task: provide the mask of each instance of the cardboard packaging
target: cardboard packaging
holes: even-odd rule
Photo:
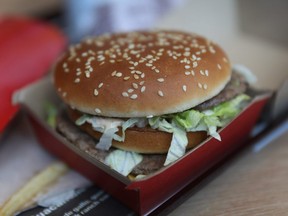
[[[48,102],[59,105],[61,103],[55,93],[49,77],[47,77],[18,92],[15,96],[15,100],[19,101],[26,110],[32,126],[39,141],[46,149],[67,163],[71,167],[90,179],[96,184],[128,206],[140,215],[145,215],[151,212],[171,198],[187,185],[192,184],[199,178],[236,150],[248,143],[249,134],[260,116],[264,106],[269,100],[271,96],[271,92],[261,93],[256,92],[254,98],[248,107],[243,110],[237,118],[233,120],[230,124],[220,130],[222,141],[220,142],[213,138],[209,138],[204,142],[190,151],[179,160],[155,173],[142,179],[132,181],[113,170],[104,164],[98,161],[68,142],[52,128],[48,126],[45,120],[45,115],[44,104]]]

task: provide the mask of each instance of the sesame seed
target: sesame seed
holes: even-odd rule
[[[95,112],[99,114],[100,112],[101,114],[101,110],[99,108],[95,108]]]
[[[204,75],[205,74],[203,70],[201,70],[199,71],[201,75]]]
[[[190,75],[192,73],[189,71],[185,71],[185,75]]]
[[[133,88],[138,89],[138,84],[136,83],[132,83]]]
[[[66,62],[65,63],[64,62],[62,66],[64,67],[62,68],[67,68],[67,66],[68,66]]]
[[[127,76],[123,78],[125,81],[130,79],[130,76]]]
[[[193,62],[193,68],[195,68],[199,65],[198,64],[197,62]]]
[[[76,78],[74,81],[74,83],[79,83],[80,82],[80,78]]]
[[[189,69],[190,67],[190,65],[185,65],[185,67],[184,65],[185,69]]]
[[[145,74],[143,73],[139,76],[142,78],[146,77],[145,76]]]
[[[207,84],[204,84],[203,87],[205,90],[208,88]]]
[[[76,62],[80,63],[81,62],[80,58],[76,58]]]
[[[133,89],[131,89],[131,88],[127,90],[129,92],[127,93],[131,93],[135,90]]]
[[[159,89],[158,94],[159,96],[163,97],[164,95],[162,91],[160,90]]]
[[[129,97],[132,99],[137,99],[138,95],[137,94],[133,94]]]
[[[96,89],[94,89],[94,94],[96,97],[99,93],[100,92]]]
[[[195,76],[195,73],[193,69],[191,72],[191,75]]]
[[[68,67],[67,69],[66,67],[64,70],[65,73],[68,73],[69,71]]]
[[[157,81],[160,82],[164,82],[164,78],[158,78]]]
[[[85,57],[89,55],[88,54],[87,52],[83,52],[81,55],[83,56],[81,57]]]
[[[90,78],[90,72],[89,71],[85,71],[85,74],[86,78]]]
[[[185,85],[183,85],[182,88],[185,93],[187,90],[187,86]]]
[[[139,75],[135,74],[133,75],[134,77],[134,79],[139,79]]]
[[[122,96],[124,97],[128,97],[130,95],[126,92],[122,92]]]
[[[160,69],[158,69],[153,70],[157,73],[161,72],[158,70]]]
[[[102,55],[98,55],[97,58],[98,61],[101,61],[105,60],[105,57]]]
[[[223,57],[223,61],[227,63],[228,62],[227,58]]]
[[[152,65],[153,64],[147,63],[146,62],[146,66],[151,67]]]
[[[184,54],[183,55],[188,57],[189,55],[190,57],[190,52],[184,52]]]
[[[215,53],[216,53],[215,49],[213,48],[215,47],[209,46],[209,51],[214,54]]]
[[[220,69],[221,71],[222,68],[220,64],[217,64],[218,69]]]
[[[202,88],[202,84],[200,83],[198,83],[198,87],[201,88]]]
[[[208,76],[209,76],[209,71],[207,70],[205,70],[205,75]]]
[[[98,86],[98,88],[101,88],[103,85],[103,83],[100,83]]]
[[[121,72],[117,72],[116,75],[117,77],[121,77],[122,75],[122,73]]]
[[[116,70],[112,72],[111,75],[114,76],[116,75],[117,71]]]
[[[63,92],[62,95],[64,97],[66,97],[67,96],[67,92]]]
[[[143,93],[146,89],[146,87],[144,86],[142,86],[140,91]]]

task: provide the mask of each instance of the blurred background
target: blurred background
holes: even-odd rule
[[[125,0],[57,0],[42,1],[36,0],[0,0],[0,23],[1,17],[14,16],[24,16],[33,18],[39,20],[44,20],[54,24],[64,33],[70,43],[76,42],[86,36],[97,35],[102,33],[155,28],[177,29],[197,33],[217,42],[228,54],[233,63],[241,63],[248,67],[258,76],[259,80],[256,86],[262,88],[274,89],[278,87],[288,75],[288,12],[288,0],[219,0],[215,1],[211,0],[147,0],[143,1]],[[274,75],[271,83],[271,72],[277,72],[277,76]]]
[[[173,9],[183,4],[185,0],[147,0],[143,1],[123,0],[51,0],[47,1],[27,0],[0,0],[0,12],[1,16],[14,15],[22,15],[42,19],[49,20],[60,26],[68,35],[71,42],[75,42],[87,35],[95,35],[108,32],[125,31],[139,29],[145,29],[153,27],[156,21]]]
[[[161,26],[161,21],[177,10],[184,10],[184,13],[180,14],[185,23],[177,23],[176,27],[183,27],[187,29],[187,22],[191,31],[199,31],[213,36],[216,32],[219,35],[228,34],[233,28],[260,37],[273,43],[288,47],[288,0],[220,0],[216,1],[210,0],[148,0],[143,1],[123,0],[51,0],[47,1],[31,0],[0,0],[0,16],[22,15],[42,19],[48,20],[57,24],[66,32],[72,42],[77,41],[86,35],[97,34],[105,32],[125,31],[130,30],[151,28]],[[217,24],[218,19],[226,20],[220,28]]]

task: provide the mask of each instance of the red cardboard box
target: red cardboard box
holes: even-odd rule
[[[132,181],[113,170],[104,164],[98,161],[68,142],[53,129],[48,126],[45,121],[45,117],[44,104],[48,101],[57,104],[61,104],[52,86],[50,78],[45,78],[29,86],[16,94],[16,100],[20,102],[27,112],[39,142],[49,151],[64,161],[70,166],[90,179],[96,184],[128,206],[140,215],[145,215],[151,212],[177,193],[186,186],[191,184],[229,155],[248,142],[249,135],[259,117],[264,106],[270,98],[271,93],[256,94],[249,106],[245,109],[228,125],[220,131],[222,139],[221,143],[213,138],[209,138],[204,142],[195,148],[191,150],[183,157],[174,163],[162,169],[151,176],[138,180]]]

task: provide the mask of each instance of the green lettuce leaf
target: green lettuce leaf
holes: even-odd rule
[[[109,166],[113,169],[125,176],[129,175],[129,174],[133,169],[136,166],[143,160],[143,156],[137,153],[128,151],[125,151],[118,149],[110,153],[105,159],[105,164]]]
[[[56,118],[58,111],[57,112],[57,107],[53,104],[49,102],[48,101],[45,105],[44,109],[46,114],[46,120],[47,124],[53,128],[56,128]]]
[[[77,125],[81,125],[87,122],[88,123],[92,126],[93,130],[103,133],[99,141],[95,146],[99,149],[105,150],[109,150],[112,145],[112,140],[123,141],[123,138],[116,133],[120,130],[119,129],[118,127],[124,123],[124,121],[120,119],[110,118],[106,118],[84,114],[79,118],[75,121]]]
[[[188,142],[186,131],[176,126],[174,126],[173,129],[173,134],[172,139],[169,150],[168,151],[165,162],[164,161],[164,166],[166,166],[171,163],[173,162],[185,154],[186,149]]]
[[[177,160],[185,154],[187,143],[188,145],[187,132],[194,131],[206,131],[208,135],[210,135],[216,139],[221,140],[220,136],[216,129],[224,126],[230,121],[242,110],[244,102],[249,100],[251,98],[243,93],[232,100],[222,103],[209,110],[201,111],[191,109],[183,112],[172,114],[147,118],[131,118],[125,121],[117,119],[113,119],[84,115],[77,120],[76,123],[81,125],[87,122],[92,125],[93,129],[103,133],[99,143],[95,146],[106,150],[111,147],[113,139],[121,142],[125,140],[125,133],[126,129],[135,126],[140,127],[144,127],[148,124],[151,128],[167,132],[173,134],[169,150],[164,164],[165,166]],[[131,167],[137,163],[134,161],[140,161],[138,154],[126,153],[120,150],[108,156],[107,163],[114,169],[121,173],[127,174],[128,170],[132,170]],[[118,127],[122,127],[122,136],[117,135]],[[127,157],[127,160],[133,160],[131,161],[127,161],[120,157]]]

